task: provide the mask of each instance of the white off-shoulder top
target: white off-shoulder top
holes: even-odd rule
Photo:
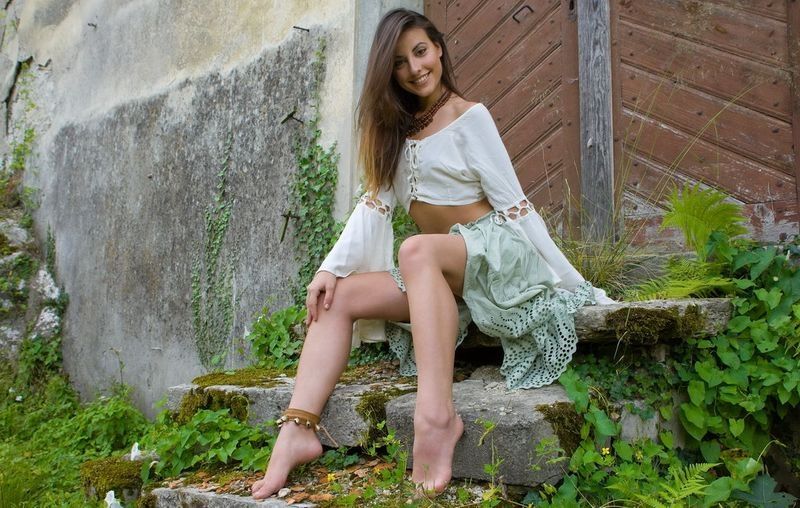
[[[353,273],[389,270],[394,267],[393,250],[392,212],[399,202],[407,212],[413,199],[435,205],[467,205],[487,198],[492,207],[507,218],[518,222],[537,251],[547,264],[560,288],[571,290],[585,280],[554,243],[547,230],[545,223],[524,194],[504,145],[488,109],[483,104],[475,104],[447,126],[421,140],[406,140],[393,182],[393,189],[384,189],[376,196],[363,195],[351,215],[339,239],[318,270],[327,271],[343,278]],[[613,303],[602,290],[595,288],[597,303]]]

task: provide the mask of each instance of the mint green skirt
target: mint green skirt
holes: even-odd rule
[[[518,224],[495,212],[491,212],[472,223],[454,225],[449,233],[462,236],[466,245],[467,257],[462,296],[463,302],[459,301],[459,329],[456,346],[460,345],[466,336],[469,323],[473,321],[483,333],[499,339],[505,352],[501,370],[509,389],[540,387],[554,382],[566,368],[576,349],[577,339],[574,328],[574,312],[587,303],[594,303],[592,287],[588,282],[583,283],[573,292],[556,289],[550,270]],[[400,360],[400,374],[405,375],[416,375],[410,324],[388,322],[386,333],[390,347]],[[405,291],[405,286],[398,268],[391,272],[401,290]]]

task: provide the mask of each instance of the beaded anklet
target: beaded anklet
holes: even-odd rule
[[[338,444],[323,426],[319,425],[320,417],[312,413],[302,410],[294,408],[287,408],[282,416],[276,420],[276,424],[279,428],[284,424],[288,422],[292,422],[299,426],[314,430],[316,432],[322,431],[337,449],[339,446]]]

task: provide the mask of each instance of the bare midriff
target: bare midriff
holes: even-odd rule
[[[465,224],[476,220],[493,210],[487,199],[464,205],[451,206],[430,204],[420,201],[412,201],[408,212],[423,234],[447,234],[452,226],[457,223]]]

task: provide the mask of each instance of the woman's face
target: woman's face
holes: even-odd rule
[[[393,77],[402,89],[420,97],[425,103],[425,99],[436,99],[440,90],[442,67],[441,61],[442,51],[440,46],[431,41],[424,29],[420,28],[411,28],[401,33],[395,49]]]

